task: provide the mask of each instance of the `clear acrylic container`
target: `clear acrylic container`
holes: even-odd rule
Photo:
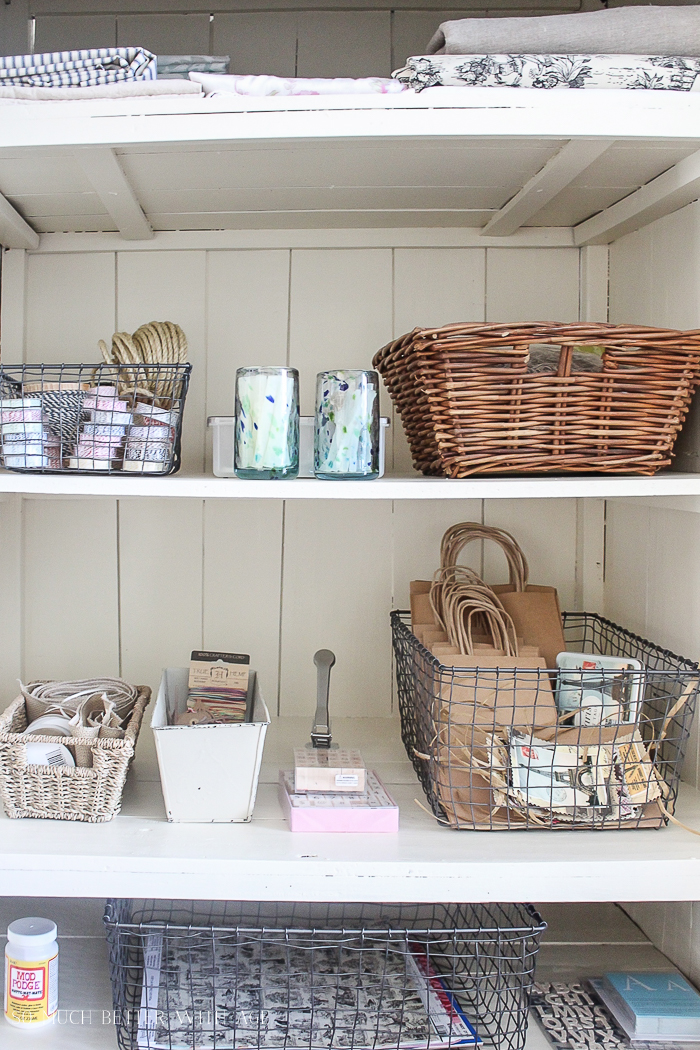
[[[296,478],[299,468],[299,377],[297,369],[285,367],[250,367],[237,369],[236,377],[234,469],[237,477],[246,479]]]
[[[379,414],[379,377],[376,371],[344,369],[318,373],[317,378],[314,438],[314,472],[316,477],[326,480],[364,479],[371,480],[379,476],[380,419]]]

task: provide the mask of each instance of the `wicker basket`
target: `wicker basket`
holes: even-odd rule
[[[96,823],[110,820],[118,813],[129,764],[134,754],[144,712],[150,700],[151,689],[139,685],[137,698],[122,739],[99,739],[88,741],[62,737],[60,741],[70,749],[76,744],[90,747],[93,757],[93,768],[79,767],[74,768],[28,765],[26,759],[27,737],[21,735],[27,726],[25,699],[21,696],[12,702],[0,716],[0,796],[8,816],[12,818],[28,817],[82,821]],[[31,736],[32,741],[56,743],[56,737]]]
[[[700,378],[700,333],[604,324],[455,324],[435,329],[417,329],[381,349],[372,362],[383,377],[403,423],[416,468],[427,474],[459,478],[474,474],[568,472],[633,473],[651,475],[671,463],[672,450]],[[528,372],[530,344],[551,344],[562,348],[556,373]],[[571,372],[574,347],[602,347],[602,371]]]

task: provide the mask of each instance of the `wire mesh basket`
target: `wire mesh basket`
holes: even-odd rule
[[[0,463],[10,470],[26,473],[171,474],[179,470],[182,418],[191,369],[189,364],[136,364],[127,365],[43,364],[0,367]]]
[[[436,818],[442,823],[460,830],[585,829],[655,828],[665,825],[674,811],[684,754],[694,714],[700,680],[699,665],[658,647],[595,614],[569,613],[563,615],[564,636],[571,652],[619,657],[630,661],[625,670],[585,670],[544,670],[535,661],[504,659],[502,667],[478,666],[479,657],[454,659],[470,666],[445,666],[410,632],[409,613],[394,611],[391,616],[402,739]]]
[[[119,1048],[215,1050],[398,1050],[483,1044],[511,1050],[524,1048],[529,992],[533,982],[539,940],[547,925],[530,905],[425,904],[421,905],[138,901],[108,900],[105,916]]]

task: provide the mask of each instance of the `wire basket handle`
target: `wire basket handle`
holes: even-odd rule
[[[524,591],[527,585],[529,572],[528,563],[522,550],[513,536],[504,530],[472,522],[462,522],[449,527],[441,540],[441,567],[444,569],[456,566],[459,555],[468,543],[478,540],[491,540],[501,547],[507,559],[509,570],[509,581],[516,591]]]

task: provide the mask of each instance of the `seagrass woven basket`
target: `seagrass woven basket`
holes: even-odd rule
[[[88,741],[78,738],[60,738],[60,742],[74,752],[76,746],[89,747],[92,752],[92,768],[42,765],[28,765],[26,754],[27,737],[22,735],[27,726],[26,700],[20,695],[0,715],[0,796],[7,814],[11,818],[27,817],[90,822],[95,823],[111,820],[119,811],[129,764],[133,757],[145,709],[151,697],[151,688],[139,686],[136,700],[122,739],[97,739]],[[37,742],[57,743],[57,738],[35,734],[30,739]]]
[[[700,333],[604,324],[461,324],[415,330],[386,346],[374,356],[373,366],[381,373],[403,423],[416,467],[425,474],[460,478],[474,474],[568,472],[631,473],[651,475],[671,463],[672,450],[700,378]],[[532,344],[560,347],[558,362],[549,373],[528,371]],[[598,371],[571,371],[575,348],[595,349]]]

